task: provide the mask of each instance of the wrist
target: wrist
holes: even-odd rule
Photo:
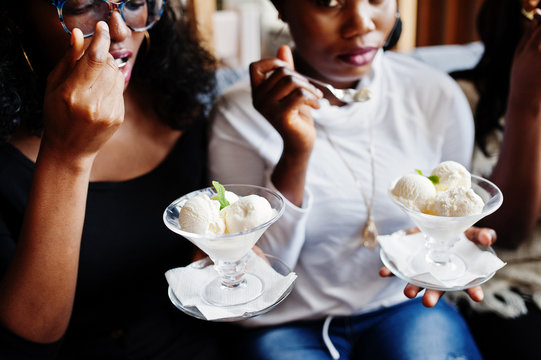
[[[67,151],[63,149],[59,149],[47,143],[46,141],[42,141],[38,154],[36,162],[36,165],[45,165],[57,169],[58,171],[67,172],[77,175],[89,175],[95,158],[96,154],[76,154],[71,151]]]

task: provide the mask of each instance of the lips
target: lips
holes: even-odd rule
[[[377,52],[377,48],[373,47],[367,47],[363,48],[359,48],[341,54],[337,57],[343,62],[350,65],[355,66],[364,66],[368,64],[372,61],[375,56]]]
[[[126,84],[128,82],[131,76],[131,66],[129,66],[129,61],[133,54],[131,51],[127,50],[111,50],[110,52],[114,59],[116,64],[121,72],[122,72],[126,80]]]

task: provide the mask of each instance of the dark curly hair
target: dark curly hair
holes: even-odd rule
[[[144,42],[134,67],[131,81],[142,87],[152,96],[156,111],[162,121],[174,129],[186,129],[193,123],[204,120],[215,93],[215,59],[200,44],[196,33],[184,15],[178,16],[180,6],[172,7],[174,0],[168,0],[161,18],[149,31],[151,41],[149,49]],[[0,1],[0,139],[5,142],[21,125],[36,135],[40,134],[43,126],[41,113],[45,86],[45,76],[39,71],[32,73],[23,55],[21,38],[14,31],[14,21],[7,15],[16,13],[17,1]],[[32,59],[39,58],[39,54],[30,53]]]
[[[478,64],[472,69],[453,72],[451,76],[456,79],[464,79],[472,81],[480,96],[475,112],[475,134],[476,142],[485,154],[489,155],[486,147],[487,143],[487,137],[496,130],[503,130],[499,119],[505,114],[509,89],[511,67],[515,50],[520,40],[522,33],[521,23],[523,18],[521,14],[521,0],[485,0],[479,12],[477,19],[477,31],[484,45],[484,52]]]

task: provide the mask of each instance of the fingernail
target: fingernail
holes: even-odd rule
[[[109,30],[108,25],[106,22],[102,21],[100,21],[99,23],[98,21],[98,26],[99,26],[101,30],[106,31],[108,31]]]
[[[476,296],[478,300],[483,300],[484,296],[484,294],[482,290],[481,289],[477,289],[475,292],[475,296]]]
[[[497,237],[497,234],[495,230],[491,229],[489,231],[490,238],[489,243],[490,245],[494,243]]]

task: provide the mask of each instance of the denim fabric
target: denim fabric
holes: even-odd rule
[[[329,336],[341,359],[413,359],[417,360],[462,359],[469,360],[482,358],[465,322],[457,310],[442,299],[434,308],[425,308],[418,298],[392,307],[357,316],[332,318],[329,329]],[[288,323],[280,326],[245,330],[242,345],[245,359],[306,360],[332,359],[322,337],[323,320]]]

